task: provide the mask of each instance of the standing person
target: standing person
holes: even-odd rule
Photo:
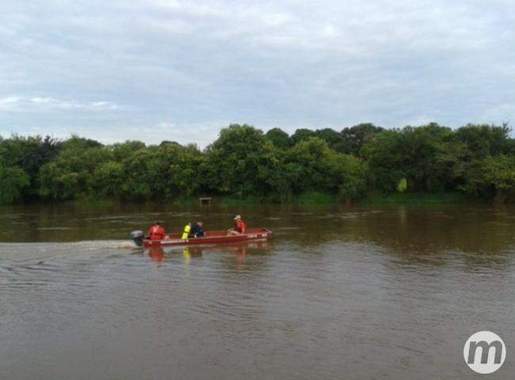
[[[199,221],[198,221],[194,223],[191,228],[190,235],[194,237],[194,238],[203,237],[205,234],[203,227],[203,222]]]
[[[166,233],[164,228],[162,227],[161,222],[157,221],[149,228],[148,233],[148,235],[150,240],[163,240],[165,237]]]
[[[230,230],[228,231],[232,234],[242,234],[246,233],[247,225],[240,215],[236,215],[233,220],[234,222],[234,227]]]

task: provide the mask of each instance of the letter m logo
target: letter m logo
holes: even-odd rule
[[[479,348],[481,351],[481,357],[480,364],[488,364],[491,352],[493,350],[494,359],[493,364],[501,364],[502,359],[503,355],[503,344],[498,340],[489,343],[486,341],[471,341],[470,343],[467,364],[474,364],[476,359],[476,354]]]

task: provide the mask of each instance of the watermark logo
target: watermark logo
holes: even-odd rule
[[[467,365],[475,372],[481,374],[489,374],[493,373],[502,367],[507,354],[505,344],[501,338],[495,333],[488,331],[480,331],[469,337],[465,343],[463,351],[464,359]]]

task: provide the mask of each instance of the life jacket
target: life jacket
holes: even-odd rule
[[[240,219],[235,222],[235,230],[242,234],[246,232],[246,227],[247,227],[245,222],[241,219]]]
[[[182,236],[181,237],[182,240],[187,240],[189,236],[191,230],[191,226],[192,225],[189,224],[185,225]]]
[[[158,225],[153,225],[149,230],[149,236],[150,240],[162,240],[165,236],[165,231],[163,227]]]

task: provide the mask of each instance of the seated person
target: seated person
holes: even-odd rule
[[[206,234],[205,233],[203,227],[203,222],[199,221],[196,222],[191,225],[190,236],[195,238],[202,237]]]
[[[233,228],[229,230],[229,233],[234,235],[237,234],[242,234],[246,233],[247,226],[245,222],[240,215],[236,215],[233,220],[234,220],[234,226]]]
[[[165,238],[166,234],[165,229],[161,226],[161,222],[157,221],[149,228],[148,232],[148,236],[150,240],[162,240]]]

